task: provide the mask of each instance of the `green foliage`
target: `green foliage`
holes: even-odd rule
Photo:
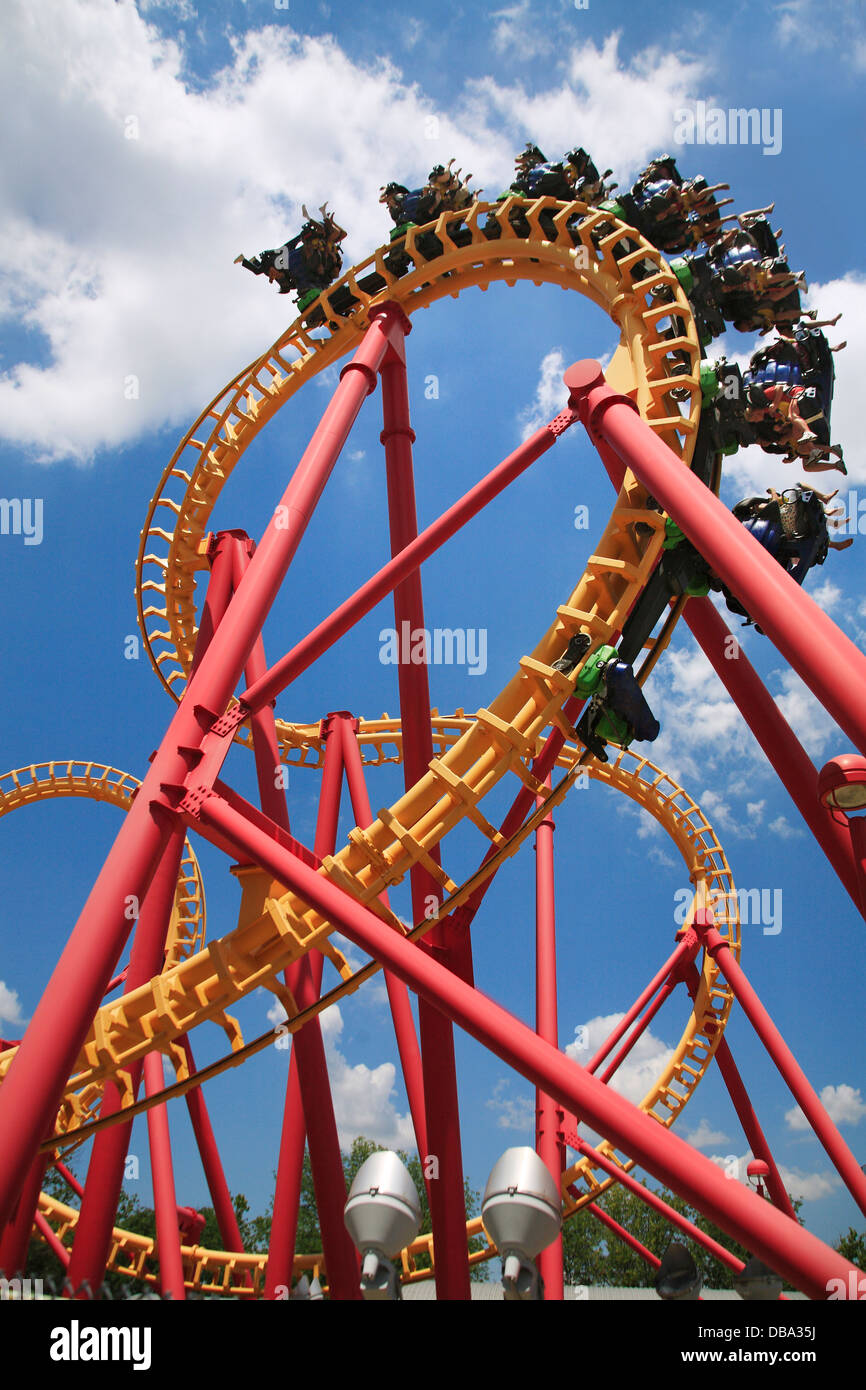
[[[866,1230],[858,1232],[850,1226],[848,1232],[838,1240],[834,1248],[844,1257],[861,1269],[866,1270]]]
[[[588,1211],[584,1209],[566,1223],[563,1232],[565,1283],[608,1286],[619,1288],[653,1286],[656,1271],[643,1258]],[[661,1259],[672,1240],[686,1245],[703,1274],[704,1286],[713,1289],[733,1288],[733,1271],[698,1243],[670,1223],[667,1217],[649,1206],[635,1193],[615,1183],[595,1203],[657,1257]],[[680,1197],[663,1188],[647,1188],[745,1264],[751,1253]],[[795,1210],[799,1211],[800,1202],[795,1202]]]

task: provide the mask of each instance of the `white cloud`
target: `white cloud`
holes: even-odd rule
[[[699,1149],[712,1147],[726,1142],[729,1137],[726,1133],[712,1128],[706,1118],[702,1118],[698,1126],[695,1130],[687,1132],[684,1136],[687,1142]]]
[[[830,48],[840,61],[849,63],[858,71],[866,70],[866,27],[857,0],[783,0],[775,6],[777,35],[782,44],[793,46],[797,54],[812,53],[817,50]]]
[[[831,1194],[841,1186],[841,1179],[838,1174],[830,1170],[816,1173],[806,1174],[779,1164],[778,1168],[781,1179],[792,1200],[796,1201],[800,1199],[807,1201],[815,1200]]]
[[[484,1103],[497,1115],[497,1127],[517,1131],[530,1136],[534,1136],[535,1122],[535,1107],[534,1096],[523,1094],[513,1095],[509,1094],[512,1083],[512,1078],[501,1078],[495,1085],[492,1097]]]
[[[813,757],[822,755],[832,740],[843,739],[834,721],[796,673],[789,669],[779,672],[784,693],[775,696],[776,704],[806,750]]]
[[[427,121],[435,114],[440,134],[433,157],[454,156],[484,186],[498,190],[512,174],[514,151],[531,135],[559,157],[564,131],[577,131],[597,158],[615,165],[621,179],[667,141],[676,108],[703,73],[703,65],[653,49],[621,61],[614,35],[601,48],[579,43],[564,54],[559,86],[546,80],[539,96],[486,79],[471,83],[442,109],[386,59],[351,59],[333,38],[298,35],[286,25],[269,26],[232,38],[231,60],[203,90],[186,86],[182,43],[163,38],[129,0],[45,1],[37,6],[14,0],[5,6],[0,78],[8,107],[16,113],[16,135],[0,155],[5,207],[0,230],[9,253],[0,285],[0,314],[30,331],[0,379],[0,435],[45,463],[65,458],[88,463],[102,450],[120,450],[156,429],[187,424],[221,384],[276,337],[293,313],[293,306],[232,262],[237,254],[277,245],[300,224],[302,199],[311,208],[326,200],[350,234],[344,248],[349,265],[383,242],[390,224],[377,199],[383,177],[382,130],[389,131],[387,171],[407,183],[425,178],[432,160]]]
[[[492,41],[495,52],[502,54],[511,49],[516,50],[523,60],[550,53],[553,42],[548,36],[536,13],[532,12],[529,0],[520,0],[516,5],[492,12],[490,18],[496,22],[493,30]]]
[[[862,1098],[860,1089],[846,1084],[825,1086],[820,1093],[820,1100],[831,1120],[836,1124],[859,1124],[866,1115],[866,1105]],[[800,1107],[796,1106],[785,1113],[786,1122],[792,1130],[810,1132],[812,1127]]]
[[[372,1069],[364,1064],[351,1065],[337,1045],[345,1025],[339,1006],[334,1003],[319,1015],[325,1050],[340,1146],[348,1150],[355,1138],[362,1135],[389,1148],[412,1150],[416,1145],[411,1115],[397,1113],[392,1097],[395,1090],[396,1068],[388,1061]],[[276,1026],[287,1017],[281,1002],[276,1001],[267,1012],[268,1020]]]
[[[563,408],[567,402],[567,393],[562,380],[566,365],[561,348],[555,348],[547,353],[540,364],[538,382],[532,403],[520,412],[521,439],[525,440],[533,433],[544,425]]]
[[[27,1021],[22,1015],[20,1002],[17,992],[9,988],[4,982],[0,980],[0,1027],[5,1032],[22,1033]]]
[[[769,831],[777,835],[784,840],[801,837],[804,833],[800,828],[791,824],[784,815],[780,814],[773,821],[769,822],[767,827]]]
[[[609,1086],[635,1103],[641,1102],[671,1058],[674,1049],[655,1036],[649,1028],[643,1033],[611,1079]],[[567,1055],[585,1066],[600,1046],[624,1016],[623,1011],[605,1016],[596,1016],[575,1029],[575,1039],[564,1048]],[[600,1074],[614,1054],[615,1048],[599,1069]]]
[[[563,132],[579,132],[580,143],[591,152],[600,170],[612,166],[621,185],[652,155],[672,144],[676,110],[706,92],[698,90],[709,72],[704,60],[645,47],[627,61],[619,55],[620,33],[610,33],[599,47],[591,41],[577,43],[563,55],[561,82],[549,71],[542,90],[532,95],[521,82],[505,87],[486,76],[473,84],[479,112],[510,133],[515,144],[527,130],[549,158],[558,158],[562,152]]]

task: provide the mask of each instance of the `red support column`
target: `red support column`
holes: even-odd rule
[[[594,1203],[590,1203],[586,1208],[592,1215],[614,1233],[622,1241],[637,1253],[654,1269],[660,1268],[661,1260],[650,1251],[605,1211]]]
[[[70,1257],[68,1277],[74,1290],[86,1284],[94,1290],[103,1282],[133,1123],[129,1121],[111,1127],[95,1136]],[[153,878],[143,903],[132,947],[124,994],[128,994],[147,982],[163,969],[166,936],[173,906],[184,845],[184,829],[179,826],[172,831],[168,846]],[[107,1080],[99,1118],[117,1113],[121,1107],[121,1091],[113,1080]],[[132,1099],[137,1096],[143,1065],[137,1061],[128,1070]]]
[[[223,1246],[224,1250],[242,1252],[244,1248],[235,1211],[221,1161],[213,1130],[200,1084],[187,1091],[185,1098]],[[191,1076],[196,1068],[188,1037],[185,1033],[179,1040],[185,1052]]]
[[[538,825],[535,838],[536,864],[536,1031],[539,1036],[558,1049],[558,1027],[553,834],[555,828],[552,814],[548,813]],[[560,1190],[564,1165],[563,1112],[554,1099],[541,1088],[536,1087],[536,1150]],[[545,1301],[562,1301],[564,1297],[562,1233],[538,1256],[537,1265],[544,1284]],[[543,804],[540,796],[535,804]]]
[[[362,949],[398,974],[405,982],[502,1059],[592,1126],[659,1180],[678,1193],[811,1298],[827,1298],[830,1279],[858,1279],[856,1267],[741,1184],[728,1180],[714,1163],[543,1040],[518,1019],[470,986],[413,943],[392,931],[373,914],[264,833],[219,796],[211,792],[181,807],[183,813],[218,831],[238,851],[246,854],[322,913]]]
[[[36,1155],[31,1163],[26,1182],[22,1188],[13,1216],[7,1225],[0,1243],[0,1276],[11,1278],[25,1271],[30,1238],[37,1212],[39,1198],[46,1169],[51,1161],[51,1155],[46,1153]],[[51,1132],[45,1138],[50,1138],[53,1131],[53,1125]]]
[[[866,754],[866,706],[859,694],[866,686],[866,658],[730,513],[721,501],[693,475],[640,417],[632,401],[614,392],[607,384],[599,364],[591,360],[574,364],[563,377],[570,392],[570,405],[577,409],[583,422],[604,440],[659,502],[774,643],[853,742]]]
[[[817,800],[817,770],[722,618],[708,598],[692,598],[686,605],[683,616],[692,632],[846,889],[858,910],[863,911],[850,843],[843,828]]]
[[[408,992],[404,983],[386,969],[384,975],[395,1032],[419,1156],[429,1153],[427,1138],[421,1057]],[[346,716],[339,719],[342,742],[343,761],[356,823],[362,830],[371,825],[374,819],[369,801],[358,742],[352,724]],[[388,894],[383,892],[381,899],[388,905]]]
[[[584,1141],[579,1141],[578,1150],[653,1209],[662,1214],[677,1228],[703,1246],[718,1260],[736,1272],[740,1272],[745,1267],[744,1263],[702,1230],[688,1218],[678,1212],[654,1192],[643,1185],[629,1173],[624,1172],[620,1166]]]
[[[538,430],[423,532],[398,555],[382,568],[279,661],[259,680],[244,692],[242,704],[253,710],[273,699],[402,581],[517,477],[548,450],[571,421],[563,422],[566,412]]]
[[[778,1208],[796,1220],[796,1213],[773,1158],[769,1144],[755,1113],[726,1038],[722,1035],[715,1052],[715,1059],[753,1155],[765,1161],[769,1170],[766,1183],[770,1198]],[[693,963],[685,973],[685,982],[692,1000],[696,998],[700,980],[697,969]]]
[[[315,1018],[293,1035],[283,1121],[264,1297],[274,1299],[291,1283],[302,1179],[305,1138],[309,1138],[311,1164],[329,1285],[333,1297],[347,1300],[360,1298],[357,1257],[342,1221],[346,1190],[319,1020]],[[342,747],[339,729],[329,721],[322,727],[326,745],[314,853],[320,858],[335,848],[341,795]],[[316,952],[286,973],[286,980],[300,1008],[319,997],[324,959],[320,952]]]
[[[176,1300],[185,1300],[185,1292],[167,1110],[163,1103],[148,1110],[147,1114],[156,1228],[156,1251],[159,1262],[160,1287],[163,1297],[169,1295]],[[144,1072],[145,1090],[148,1097],[156,1095],[164,1089],[163,1061],[161,1052],[150,1052],[144,1059]]]
[[[428,1145],[438,1161],[438,1177],[435,1172],[429,1186],[438,1298],[467,1301],[470,1296],[465,1199],[453,1035],[450,1021],[423,999],[418,1002]],[[418,537],[411,447],[415,437],[410,422],[404,352],[391,349],[382,367],[384,429],[381,436],[385,449],[392,558],[397,556]],[[405,786],[410,788],[425,775],[433,756],[427,664],[399,661],[398,672]],[[395,625],[403,649],[402,633],[425,629],[420,571],[417,567],[394,590]],[[414,921],[430,915],[430,906],[441,901],[440,886],[427,869],[418,864],[410,871]],[[450,965],[450,954],[441,924],[436,923],[425,942],[425,948]],[[438,847],[431,855],[438,864]],[[420,1155],[426,1167],[427,1154]]]
[[[712,956],[810,1124],[862,1211],[866,1214],[866,1177],[823,1107],[818,1097],[732,953],[726,940],[712,924],[712,913],[703,911],[696,914],[695,928],[705,947]]]
[[[238,592],[189,685],[44,993],[0,1091],[0,1229],[5,1224],[37,1148],[57,1108],[65,1084],[131,929],[124,915],[125,900],[132,895],[142,900],[170,836],[170,822],[161,809],[171,805],[172,789],[182,785],[200,753],[205,728],[224,711],[340,451],[367,394],[376,386],[376,374],[391,341],[402,336],[402,311],[385,304],[373,311],[373,320],[352,361],[343,368],[340,383],[272,518],[247,572],[242,593]]]

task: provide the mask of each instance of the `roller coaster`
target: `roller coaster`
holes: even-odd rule
[[[818,468],[830,468],[829,378],[818,388],[788,326],[816,335],[762,208],[724,234],[712,190],[658,159],[620,200],[579,150],[566,183],[536,150],[519,165],[515,188],[486,203],[440,168],[440,185],[461,192],[425,221],[411,220],[403,185],[390,185],[393,239],[346,273],[294,280],[301,316],[203,409],[167,464],[144,524],[137,562],[138,615],[148,658],[176,708],[143,782],[101,763],[38,763],[0,777],[0,815],[52,797],[85,797],[116,805],[125,819],[23,1039],[0,1041],[0,1272],[22,1270],[34,1229],[63,1263],[69,1297],[94,1296],[107,1267],[179,1300],[194,1292],[248,1299],[284,1297],[303,1275],[319,1277],[333,1299],[359,1298],[359,1260],[343,1220],[346,1192],[318,1015],[383,971],[419,1155],[436,1155],[439,1172],[427,1181],[433,1227],[399,1252],[403,1283],[435,1278],[438,1298],[468,1299],[471,1267],[498,1252],[480,1217],[466,1221],[453,1038],[455,1022],[537,1087],[537,1150],[560,1191],[562,1219],[586,1209],[641,1252],[653,1277],[660,1263],[595,1204],[614,1182],[630,1187],[737,1272],[744,1264],[635,1181],[636,1167],[665,1183],[810,1298],[825,1298],[855,1267],[800,1226],[724,1034],[732,1006],[741,1005],[859,1206],[866,1213],[866,1180],[743,971],[736,885],[709,820],[681,786],[632,746],[659,731],[641,689],[684,616],[860,912],[861,876],[850,833],[832,799],[817,799],[818,774],[744,655],[725,661],[733,636],[706,594],[715,587],[775,645],[864,754],[866,658],[803,591],[803,578],[831,547],[823,496],[801,486],[732,515],[718,498],[724,455],[755,440]],[[396,627],[424,628],[420,565],[578,423],[586,429],[616,492],[611,516],[573,589],[552,605],[550,625],[499,696],[474,714],[431,711],[426,663],[399,664],[400,719],[333,711],[310,723],[276,716],[275,697],[392,592]],[[562,410],[421,532],[417,530],[405,351],[413,313],[438,300],[518,280],[575,290],[606,313],[621,335],[609,368],[581,361],[565,372]],[[584,777],[622,792],[667,830],[694,887],[693,905],[669,955],[586,1068],[559,1050],[554,940],[552,811]],[[267,664],[260,630],[364,401],[381,385],[392,556],[384,566],[272,666]],[[292,1047],[268,1253],[245,1252],[203,1096],[203,1083],[274,1044],[274,1030],[246,1039],[230,1008],[259,987],[282,1004]],[[536,843],[538,1016],[533,1030],[476,989],[470,930],[495,874],[525,843]],[[242,532],[208,529],[219,495],[249,446],[305,384],[345,359],[337,387],[258,546]],[[757,1195],[673,1133],[672,1126],[712,1064],[718,1065],[756,1160]],[[176,1203],[166,1102],[186,1097],[224,1248],[198,1246],[202,1217]],[[637,1107],[607,1084],[670,994],[684,1003],[684,1031],[669,1061]],[[157,1233],[155,1241],[114,1226],[133,1117],[148,1113]],[[242,895],[237,927],[205,942],[203,883],[188,831],[232,856]],[[783,338],[745,375],[702,354],[727,318],[745,331],[780,327]],[[314,846],[292,835],[280,767],[322,772]],[[308,1144],[322,1233],[322,1254],[295,1256],[301,1165]],[[254,752],[261,805],[255,807],[219,776],[234,742]],[[367,769],[402,763],[406,793],[374,816],[366,787]],[[479,835],[483,853],[469,879],[448,872],[448,839],[461,826]],[[219,1061],[197,1070],[189,1035],[205,1023],[224,1030],[227,1050]],[[548,1299],[563,1297],[561,1241],[537,1256]],[[41,1189],[50,1163],[72,1181],[79,1205],[66,1206]],[[344,774],[356,823],[342,849],[335,844]],[[393,912],[387,891],[410,876],[413,923]],[[511,807],[498,826],[485,815],[485,797],[502,785]],[[85,1183],[73,1179],[63,1159],[93,1141]],[[370,960],[354,967],[332,938],[340,931]],[[278,251],[242,263],[279,280]],[[808,390],[822,397],[800,427],[795,401]],[[321,992],[326,959],[338,982]],[[114,974],[132,935],[128,967]],[[408,992],[418,995],[418,1034]]]

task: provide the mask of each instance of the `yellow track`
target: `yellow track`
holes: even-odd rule
[[[687,299],[658,250],[606,213],[574,203],[511,198],[497,205],[476,204],[461,220],[451,214],[406,234],[405,248],[415,267],[398,279],[384,265],[393,247],[380,248],[321,297],[326,316],[338,326],[311,333],[300,319],[268,351],[237,376],[200,416],[168,464],[142,533],[137,570],[137,596],[146,649],[164,685],[177,700],[182,692],[195,648],[195,576],[207,566],[208,521],[220,491],[243,452],[275,413],[305,382],[358,346],[375,304],[394,299],[408,313],[473,286],[529,280],[578,290],[607,312],[622,336],[607,377],[618,390],[630,393],[647,423],[688,467],[700,415],[700,346]],[[479,808],[485,795],[508,773],[536,792],[544,792],[529,768],[552,724],[574,735],[562,711],[575,683],[550,667],[574,632],[590,634],[590,653],[615,637],[657,563],[665,518],[646,507],[645,492],[629,472],[596,549],[538,645],[487,710],[432,718],[436,753],[427,774],[366,830],[354,829],[344,850],[325,860],[321,871],[402,933],[407,928],[378,903],[379,894],[421,862],[436,876],[446,896],[446,910],[467,898],[478,878],[458,887],[430,853],[461,820],[468,817],[501,858],[515,852],[544,812],[537,812],[507,845]],[[173,1057],[181,1090],[188,1079],[176,1039],[208,1019],[225,1028],[233,1049],[223,1065],[235,1064],[269,1042],[268,1035],[245,1047],[237,1022],[227,1012],[233,1001],[262,985],[286,1006],[291,1031],[304,1020],[278,974],[312,946],[328,954],[343,980],[317,1007],[323,1008],[361,983],[329,940],[332,925],[258,870],[240,871],[243,893],[239,927],[130,994],[101,1008],[68,1083],[57,1131],[78,1143],[89,1133],[104,1081],[155,1047]],[[623,752],[613,765],[588,769],[646,806],[676,840],[700,895],[710,887],[731,890],[728,866],[706,820],[684,792],[648,761]],[[671,1123],[708,1065],[730,1007],[730,997],[716,985],[713,963],[704,960],[701,996],[668,1070],[642,1103],[661,1123]],[[365,762],[400,761],[400,724],[386,718],[362,722],[359,736]],[[316,728],[277,721],[283,759],[318,766],[321,754]],[[262,1259],[209,1252],[200,1272],[253,1269]],[[329,298],[345,284],[360,302],[349,318],[336,321]],[[572,783],[582,749],[572,746],[559,760],[572,769],[548,804],[558,801]],[[583,1184],[587,1201],[601,1184],[584,1161],[566,1177]],[[417,248],[418,237],[433,231],[443,244],[443,255],[428,261]],[[507,218],[519,207],[529,222],[529,238],[515,238]],[[371,298],[357,282],[375,269],[388,286]],[[449,241],[448,227],[459,222],[471,230],[471,244],[459,248]],[[478,224],[489,216],[498,219],[503,236],[490,242]],[[539,222],[542,211],[552,211],[560,235],[551,242]],[[579,216],[580,247],[575,248],[563,229]],[[674,351],[689,355],[689,374],[675,374]],[[627,235],[635,249],[615,259],[611,251]],[[43,1196],[43,1210],[63,1224],[59,1206]],[[680,337],[665,337],[673,314],[684,326]],[[659,305],[650,293],[664,284],[673,296]],[[430,1246],[422,1237],[405,1258],[411,1278],[414,1252]],[[632,271],[650,262],[654,273],[636,281]],[[0,1055],[0,1080],[14,1053]],[[124,1120],[137,1111],[126,1094]]]
[[[648,760],[624,749],[612,764],[590,764],[589,776],[622,791],[654,817],[673,839],[695,889],[694,911],[712,898],[728,903],[727,913],[716,910],[717,921],[739,956],[740,942],[737,899],[726,858],[707,819],[682,788]],[[97,1031],[110,1051],[118,1014],[124,1021],[127,1038],[135,1030],[141,1045],[127,1053],[126,1062],[156,1047],[173,1057],[180,1081],[159,1099],[181,1094],[192,1084],[180,1061],[175,1039],[212,1015],[212,1010],[200,1007],[170,1023],[160,1009],[165,997],[190,999],[193,993],[183,975],[199,974],[214,946],[229,948],[233,959],[242,959],[246,953],[238,931],[118,1002],[118,1006],[104,1005]],[[641,1107],[665,1125],[671,1125],[700,1081],[721,1038],[732,1000],[709,956],[703,959],[700,994],[667,1068],[641,1102]],[[188,1287],[248,1295],[244,1277],[263,1270],[266,1256],[196,1250],[185,1257],[195,1266]],[[113,1068],[91,1073],[81,1096],[68,1097],[66,1114],[73,1142],[88,1138],[103,1079]],[[571,1215],[613,1181],[584,1158],[564,1175],[562,1188],[576,1183],[583,1193],[576,1202],[566,1194],[566,1212]],[[112,1258],[117,1271],[140,1274],[153,1243],[146,1238],[116,1231]],[[349,977],[303,1015],[293,1009],[286,1027],[292,1032],[310,1017],[346,995],[379,968],[374,964]],[[78,1213],[43,1194],[40,1207],[62,1238],[73,1229]],[[272,1030],[245,1046],[238,1033],[234,1043],[241,1051],[229,1053],[222,1064],[207,1069],[208,1077],[273,1044]],[[420,1236],[403,1255],[406,1278],[428,1278],[428,1272],[417,1268],[418,1255],[433,1255],[431,1237]],[[572,772],[550,800],[559,801],[578,769],[582,749],[571,745],[562,752],[558,764]],[[243,978],[238,973],[232,977],[232,996],[222,1000],[222,1008],[261,983],[258,970]],[[605,1143],[598,1147],[628,1170],[631,1161]],[[149,1107],[143,1101],[117,1116],[125,1120]],[[543,807],[515,840],[522,841],[547,808]],[[478,1218],[467,1226],[467,1237],[483,1234]],[[3,1055],[0,1065],[6,1064],[11,1054]],[[268,949],[280,948],[276,938]]]
[[[76,797],[108,803],[127,811],[140,784],[136,778],[103,764],[79,760],[55,761],[35,764],[0,775],[0,817],[22,807],[41,801],[65,797]],[[204,888],[198,861],[186,839],[166,945],[166,969],[196,954],[205,941],[205,903]]]

